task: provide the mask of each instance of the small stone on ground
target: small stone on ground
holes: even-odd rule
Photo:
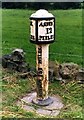
[[[29,105],[25,105],[24,104],[23,109],[29,112],[34,112],[35,111],[34,107],[28,106]]]
[[[51,111],[42,109],[40,108],[41,109],[37,109],[36,112],[37,114],[44,115],[50,115],[51,113]]]
[[[57,116],[60,112],[60,110],[55,110],[51,112],[51,116]]]

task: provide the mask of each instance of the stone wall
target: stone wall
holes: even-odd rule
[[[71,62],[72,63],[63,63],[61,64],[57,62],[53,61],[49,61],[49,81],[52,82],[56,80],[61,80],[59,81],[65,82],[71,80],[75,80],[82,81],[83,83],[84,77],[84,71],[83,67],[81,70],[79,66],[79,65],[76,64]],[[7,68],[11,70],[16,71],[23,73],[25,74],[21,74],[21,77],[26,78],[24,77],[28,77],[28,75],[30,75],[34,77],[38,76],[37,75],[35,67],[30,67],[29,63],[28,63],[25,61],[24,52],[22,49],[15,49],[11,54],[5,55],[2,57],[2,64],[3,68]]]

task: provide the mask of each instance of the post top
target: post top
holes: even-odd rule
[[[42,18],[55,17],[53,15],[46,10],[45,9],[41,9],[37,11],[30,16],[30,17],[37,18]]]

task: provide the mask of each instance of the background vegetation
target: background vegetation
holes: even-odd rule
[[[75,9],[71,10],[49,10],[56,18],[56,39],[54,43],[50,45],[50,60],[56,61],[54,60],[56,60],[61,63],[64,62],[73,62],[77,63],[81,66],[83,62],[82,55],[82,10],[80,9],[73,10]],[[13,49],[17,48],[21,48],[26,52],[25,56],[26,60],[30,65],[34,65],[35,67],[35,45],[31,44],[29,40],[30,40],[30,22],[29,18],[31,14],[35,12],[37,10],[33,10],[25,9],[27,10],[17,9],[3,9],[2,12],[2,54],[10,54]],[[2,72],[2,95],[3,93],[2,99],[3,103],[2,104],[2,115],[3,119],[5,118],[9,119],[10,118],[29,118],[32,120],[32,118],[41,118],[40,120],[45,120],[46,116],[42,118],[43,117],[39,116],[34,113],[25,111],[21,108],[16,106],[16,101],[26,94],[32,91],[35,91],[35,79],[31,78],[23,79],[19,78],[18,75],[19,73],[7,70],[8,69],[3,69]],[[74,81],[68,81],[67,84],[63,84],[58,81],[49,84],[49,95],[58,94],[60,95],[62,99],[64,104],[64,108],[61,111],[57,118],[67,119],[76,119],[83,120],[83,113],[82,115],[83,109],[82,111],[83,100],[82,91],[83,93],[82,84],[78,84],[78,82],[73,80]],[[3,8],[7,8],[5,7],[3,6]]]
[[[80,64],[78,65],[82,65],[83,61],[82,56],[82,10],[76,9],[78,10],[49,10],[49,12],[50,12],[55,16],[56,20],[56,31],[55,29],[56,35],[55,33],[56,38],[54,43],[52,44],[50,44],[50,60],[56,61],[54,60],[56,60],[60,62],[74,62]],[[3,39],[2,41],[3,51],[2,49],[3,54],[7,54],[11,52],[13,49],[18,48],[22,48],[25,52],[26,53],[25,55],[27,62],[31,63],[35,65],[35,45],[30,43],[30,22],[29,18],[31,14],[35,12],[35,10],[24,10],[18,9],[20,10],[14,9],[4,9],[2,13],[2,35]]]
[[[3,8],[18,8],[22,9],[20,8],[27,9],[42,9],[42,8],[46,9],[44,8],[49,9],[72,9],[83,8],[83,3],[79,2],[21,2],[23,3],[19,2],[12,2],[8,3],[10,2],[6,3],[8,2],[3,2],[2,5]]]

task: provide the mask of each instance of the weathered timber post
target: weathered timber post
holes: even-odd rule
[[[48,54],[49,44],[54,42],[55,38],[55,18],[52,14],[47,11],[43,9],[41,9],[39,10],[35,13],[30,16],[30,21],[31,37],[30,42],[35,43],[33,44],[37,44],[36,47],[36,62],[37,78],[36,82],[37,86],[37,98],[33,99],[33,101],[35,104],[42,105],[48,105],[54,101],[49,97],[48,96]]]

